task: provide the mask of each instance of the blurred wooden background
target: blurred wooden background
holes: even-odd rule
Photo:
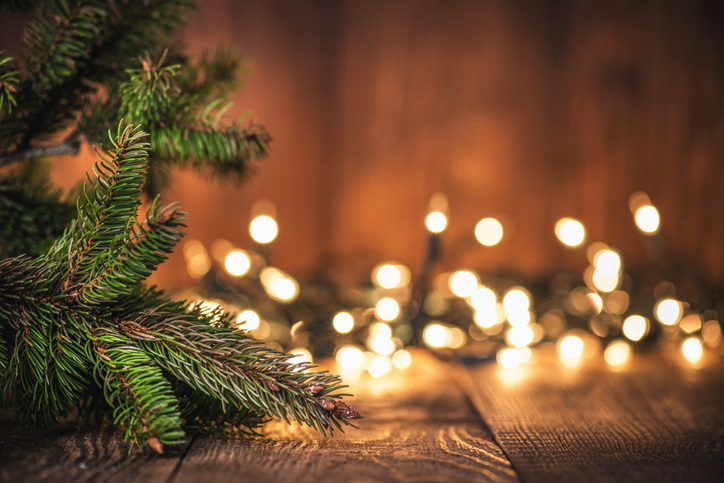
[[[180,200],[192,216],[188,236],[208,244],[220,236],[248,249],[252,245],[247,230],[252,204],[261,198],[275,203],[281,232],[273,247],[274,264],[302,279],[326,269],[342,280],[363,280],[378,261],[396,260],[418,268],[424,255],[426,234],[423,223],[431,194],[442,191],[449,197],[450,225],[443,238],[444,264],[450,269],[469,267],[486,271],[505,270],[533,278],[583,266],[583,258],[563,249],[552,234],[555,221],[564,215],[578,218],[587,226],[591,239],[603,241],[620,250],[629,268],[649,264],[646,240],[637,232],[627,205],[631,192],[645,190],[662,215],[662,229],[678,261],[701,266],[711,281],[724,281],[724,64],[724,3],[715,1],[665,2],[657,0],[583,1],[305,0],[210,0],[203,3],[181,36],[192,52],[221,45],[237,45],[253,59],[253,70],[231,114],[240,116],[249,107],[275,138],[271,158],[258,165],[257,175],[243,186],[202,180],[190,173],[180,173],[165,199]],[[501,218],[507,235],[497,247],[485,248],[473,243],[474,223],[487,215]],[[188,283],[180,250],[153,278],[160,285],[174,289]],[[62,169],[76,180],[89,165],[69,160]]]

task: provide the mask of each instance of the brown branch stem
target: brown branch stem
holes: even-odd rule
[[[0,156],[0,167],[19,161],[21,161],[46,156],[77,155],[80,149],[82,138],[79,133],[74,132],[64,139],[61,143],[52,145],[34,147],[18,150],[5,155]]]

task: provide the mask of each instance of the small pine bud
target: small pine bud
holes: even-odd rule
[[[340,401],[335,403],[333,414],[337,417],[341,419],[360,419],[362,416],[353,408]]]
[[[324,390],[325,386],[320,384],[313,384],[306,386],[304,389],[309,393],[312,395],[315,395],[319,393],[323,390]]]
[[[328,399],[324,399],[322,398],[318,400],[321,407],[326,410],[329,411],[334,410],[336,406],[334,402]]]
[[[155,453],[159,454],[163,454],[163,446],[159,439],[155,436],[151,436],[148,441],[149,446]]]

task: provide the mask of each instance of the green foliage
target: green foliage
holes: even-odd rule
[[[47,164],[39,160],[31,160],[10,173],[0,177],[0,212],[2,219],[0,226],[0,258],[16,256],[24,253],[37,254],[47,250],[72,219],[76,207],[63,199],[61,191],[50,184]]]
[[[188,166],[206,173],[221,174],[236,173],[241,180],[249,169],[249,161],[266,157],[271,138],[263,127],[240,119],[227,123],[221,118],[229,105],[222,97],[238,84],[243,65],[242,58],[229,49],[203,55],[197,63],[182,54],[162,48],[169,45],[173,31],[183,25],[193,2],[186,0],[157,0],[126,2],[103,0],[55,0],[40,3],[28,24],[23,59],[26,69],[20,74],[10,57],[0,58],[0,165],[33,157],[33,149],[65,132],[72,132],[67,140],[86,139],[95,144],[103,140],[104,133],[124,119],[145,126],[150,131],[153,150],[147,193],[154,194],[169,181],[168,168],[173,165]],[[172,64],[164,65],[165,58],[172,59]]]
[[[101,156],[77,206],[77,216],[48,252],[35,258],[21,256],[0,261],[0,390],[3,398],[27,423],[44,426],[69,414],[87,395],[101,391],[112,412],[113,422],[124,429],[125,440],[161,453],[165,445],[178,445],[186,431],[208,431],[214,434],[256,434],[258,426],[270,416],[303,423],[326,433],[359,416],[336,391],[343,387],[338,376],[312,371],[313,366],[289,363],[291,356],[263,346],[232,326],[233,316],[218,309],[209,312],[185,302],[173,301],[161,292],[142,283],[179,242],[185,214],[174,206],[162,207],[156,199],[142,224],[137,218],[149,147],[146,134],[131,124],[118,126],[108,157]]]

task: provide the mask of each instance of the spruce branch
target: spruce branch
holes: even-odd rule
[[[179,445],[186,431],[206,431],[216,435],[257,434],[259,425],[272,416],[305,424],[326,434],[361,416],[342,401],[340,378],[305,364],[291,364],[289,355],[263,346],[232,325],[233,315],[218,309],[209,312],[187,302],[173,301],[162,292],[142,284],[179,242],[185,214],[175,204],[164,208],[156,198],[142,223],[136,220],[147,164],[148,150],[147,135],[137,126],[119,124],[107,156],[101,155],[77,205],[77,216],[48,252],[35,258],[22,256],[0,261],[0,395],[26,423],[43,426],[64,417],[99,388],[112,411],[114,423],[124,429],[124,438],[138,448],[162,452],[165,446]]]

